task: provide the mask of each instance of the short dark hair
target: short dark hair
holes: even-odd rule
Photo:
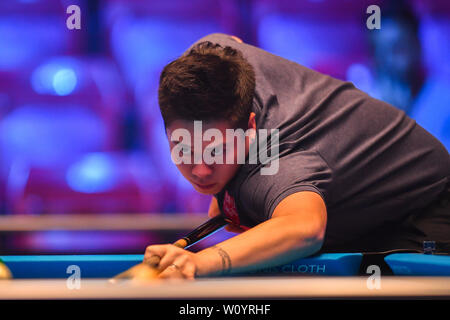
[[[207,41],[196,45],[186,54],[168,64],[161,73],[158,94],[160,110],[166,127],[176,120],[229,121],[235,128],[240,127],[246,129],[247,122],[251,111],[255,89],[255,76],[253,68],[238,50],[228,46],[223,47]]]

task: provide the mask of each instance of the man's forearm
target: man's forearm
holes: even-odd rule
[[[290,216],[284,216],[271,219],[258,225],[247,231],[210,248],[201,251],[196,254],[199,260],[199,264],[197,272],[197,276],[217,275],[231,273],[240,273],[283,264],[296,259],[311,255],[319,250],[322,244],[323,238],[323,234],[318,226],[311,222],[309,224]]]

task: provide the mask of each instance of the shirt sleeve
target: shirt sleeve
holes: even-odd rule
[[[302,151],[291,153],[279,159],[279,167],[277,172],[272,175],[262,175],[260,169],[253,172],[242,185],[240,194],[241,200],[246,212],[250,219],[259,223],[271,218],[274,210],[281,201],[288,196],[297,192],[304,191],[311,191],[320,194],[326,205],[329,201],[332,179],[332,171],[322,157],[315,151]]]

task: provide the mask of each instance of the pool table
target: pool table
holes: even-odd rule
[[[143,255],[82,255],[4,256],[0,257],[12,272],[13,280],[0,281],[0,299],[74,299],[144,298],[155,299],[168,298],[172,299],[193,298],[341,298],[350,297],[364,298],[395,297],[450,297],[450,256],[405,252],[404,251],[373,254],[353,253],[327,253],[295,261],[285,265],[252,273],[219,278],[205,278],[192,281],[156,281],[143,283],[127,280],[114,284],[109,283],[107,279],[142,261]],[[372,275],[367,268],[375,264],[381,268],[380,287],[374,288],[367,283]],[[80,287],[75,289],[67,286],[74,270],[71,266],[79,267]]]

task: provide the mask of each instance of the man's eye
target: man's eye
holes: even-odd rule
[[[223,154],[225,150],[224,151],[225,147],[220,147],[222,148],[216,148],[211,151],[211,155],[214,156],[219,156]]]
[[[180,151],[180,153],[184,155],[188,155],[191,154],[191,148],[186,146],[183,146]]]

